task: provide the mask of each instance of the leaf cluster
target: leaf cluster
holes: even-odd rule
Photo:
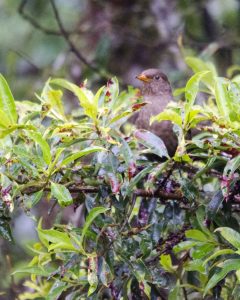
[[[239,165],[240,107],[239,103],[240,85],[238,76],[231,79],[221,78],[212,64],[189,56],[186,61],[194,73],[184,87],[174,93],[182,97],[178,102],[172,103],[160,114],[152,117],[151,122],[171,121],[174,125],[174,131],[178,138],[178,146],[174,156],[170,158],[162,140],[150,132],[136,129],[126,121],[144,105],[136,90],[132,88],[120,93],[117,78],[112,78],[94,94],[88,87],[85,81],[80,87],[64,79],[53,79],[48,81],[36,101],[15,101],[6,80],[0,76],[0,131],[1,173],[0,236],[12,241],[10,222],[15,210],[20,207],[27,213],[31,215],[34,207],[51,202],[63,211],[66,206],[72,207],[73,211],[79,206],[83,207],[81,218],[83,226],[77,226],[70,222],[63,223],[49,215],[42,216],[37,228],[39,241],[30,247],[34,258],[24,268],[16,269],[13,274],[20,273],[28,274],[32,278],[24,283],[35,292],[22,292],[19,299],[56,299],[67,296],[73,299],[193,299],[202,299],[210,295],[227,299],[238,299],[239,283],[239,204],[240,194]],[[67,114],[63,99],[63,90],[69,90],[79,101],[79,107]],[[52,219],[52,228],[44,228],[44,219]],[[205,103],[197,104],[200,93]],[[157,159],[150,159],[149,154],[154,154]]]

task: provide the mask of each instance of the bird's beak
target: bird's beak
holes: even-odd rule
[[[139,74],[141,75],[136,76],[136,78],[144,82],[149,82],[152,80],[150,78],[143,74]]]

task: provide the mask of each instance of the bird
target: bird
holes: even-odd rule
[[[141,110],[137,112],[134,119],[134,123],[137,129],[144,129],[149,131],[153,133],[162,139],[167,149],[170,156],[174,156],[178,145],[177,141],[177,137],[173,131],[173,124],[169,121],[155,122],[150,125],[150,118],[162,112],[173,99],[172,90],[170,83],[167,76],[162,72],[158,69],[153,68],[151,69],[147,69],[135,77],[142,82],[141,93],[143,100],[147,103]]]

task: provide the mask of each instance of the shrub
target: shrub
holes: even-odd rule
[[[15,270],[12,274],[21,273],[32,275],[24,284],[33,290],[21,294],[18,299],[57,299],[61,296],[70,299],[146,299],[202,299],[212,294],[215,299],[221,296],[225,299],[238,299],[240,260],[239,215],[240,183],[239,179],[240,91],[239,75],[229,79],[219,77],[213,65],[190,56],[186,61],[194,72],[184,88],[174,92],[185,100],[170,104],[164,112],[152,118],[152,122],[171,121],[178,138],[178,147],[174,157],[170,158],[162,141],[152,133],[142,130],[136,130],[125,121],[144,104],[138,96],[138,92],[132,88],[120,93],[117,78],[111,79],[95,93],[88,89],[85,81],[80,87],[63,79],[54,79],[47,82],[37,101],[15,101],[5,80],[1,76],[0,103],[1,171],[0,234],[8,240],[12,240],[10,222],[14,210],[20,207],[31,214],[32,208],[41,202],[45,203],[52,199],[54,204],[63,208],[71,205],[74,209],[83,204],[83,227],[75,227],[70,223],[60,223],[57,219],[52,221],[52,228],[44,228],[40,218],[37,229],[39,241],[30,247],[34,258],[26,266]],[[65,113],[62,90],[70,90],[79,101],[80,106],[69,114]],[[198,92],[205,96],[204,104],[198,106],[195,102]],[[154,153],[160,159],[150,160],[146,153]],[[191,138],[190,133],[197,128],[198,132]],[[53,219],[51,214],[44,219]]]

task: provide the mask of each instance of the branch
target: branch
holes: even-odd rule
[[[19,14],[26,20],[34,27],[39,30],[48,35],[55,35],[60,36],[63,34],[60,31],[52,30],[43,26],[36,21],[33,17],[25,12],[25,7],[28,1],[29,0],[23,0],[20,4],[18,10]]]
[[[141,196],[146,198],[150,197],[154,197],[161,198],[165,200],[171,200],[169,199],[176,200],[182,200],[184,198],[181,192],[172,193],[168,193],[164,191],[160,190],[152,191],[148,191],[140,189],[138,189],[134,191],[134,194],[137,196]]]
[[[65,40],[69,46],[71,51],[75,54],[78,59],[91,69],[95,71],[100,74],[101,74],[100,70],[95,66],[89,62],[87,60],[80,52],[76,47],[74,43],[71,40],[69,36],[69,34],[65,29],[62,22],[57,8],[55,4],[54,0],[50,0],[50,3],[52,7],[54,14],[57,23],[62,36]]]
[[[61,37],[63,37],[70,49],[80,61],[91,69],[99,74],[104,77],[108,77],[95,66],[86,59],[77,48],[70,38],[70,35],[75,33],[84,33],[79,31],[78,32],[74,31],[67,31],[64,27],[57,8],[55,4],[54,0],[49,0],[52,7],[55,18],[59,28],[59,30],[53,30],[45,27],[39,23],[30,15],[25,12],[25,7],[28,1],[29,0],[22,0],[22,1],[19,6],[18,11],[21,16],[26,20],[34,27],[44,33],[48,35],[53,35]]]
[[[173,193],[168,193],[164,191],[159,190],[153,191],[149,191],[141,189],[138,189],[132,192],[136,196],[140,196],[145,198],[152,197],[161,198],[164,200],[181,200],[185,197],[179,192]],[[79,192],[88,193],[96,193],[100,192],[98,187],[78,186],[73,186],[75,187],[67,187],[71,194],[72,193],[81,193]],[[36,192],[42,189],[47,192],[51,190],[49,187],[39,186],[31,187],[27,186],[26,188],[21,191],[26,194],[31,194]]]
[[[25,12],[25,7],[27,3],[30,0],[23,0],[20,4],[18,8],[18,13],[35,28],[40,31],[47,35],[49,35],[62,36],[62,35],[61,31],[57,30],[50,29],[45,27],[39,23],[30,15]],[[75,29],[77,30],[67,31],[68,35],[80,34],[84,34],[88,31],[84,30],[83,30]]]

